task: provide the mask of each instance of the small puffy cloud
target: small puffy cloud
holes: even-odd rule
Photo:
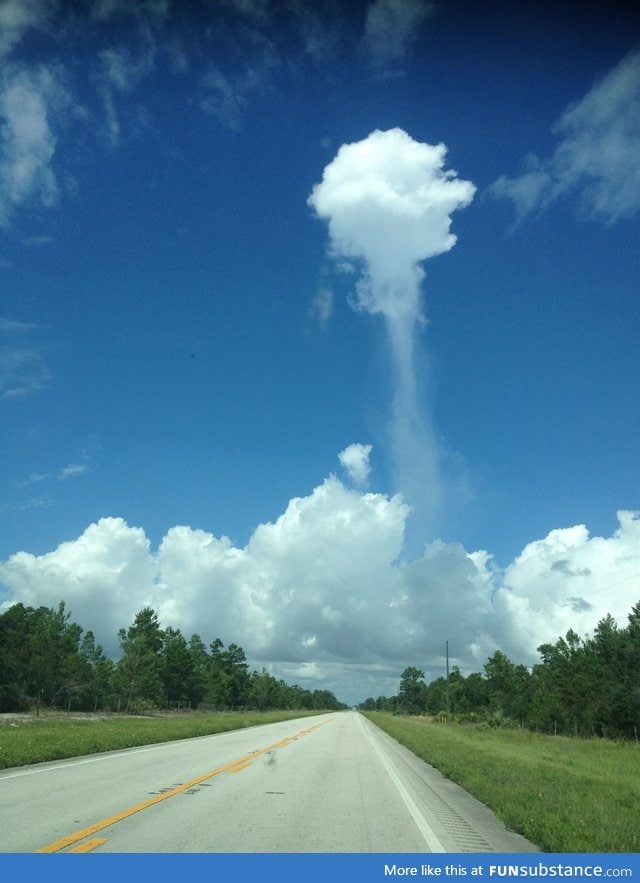
[[[424,0],[375,0],[367,7],[363,44],[366,52],[373,64],[379,67],[384,67],[390,63],[401,61],[405,56],[409,48],[418,36],[420,26],[435,11],[435,3]]]
[[[561,139],[552,157],[546,161],[534,156],[527,157],[522,174],[514,178],[502,176],[490,187],[493,196],[513,202],[518,222],[531,212],[544,210],[556,200],[572,192],[578,192],[581,212],[586,216],[612,223],[632,216],[640,210],[640,49],[628,55],[580,100],[566,109],[553,129]]]
[[[372,445],[367,445],[356,443],[350,445],[338,454],[338,458],[342,466],[345,470],[353,483],[359,486],[365,486],[367,482],[371,469],[369,459],[372,449]]]
[[[34,71],[9,66],[0,77],[0,226],[7,226],[13,211],[24,204],[35,202],[45,207],[52,207],[57,202],[59,190],[53,168],[53,161],[57,139],[52,126],[52,115],[69,103],[69,96],[58,71],[53,68],[42,67]]]

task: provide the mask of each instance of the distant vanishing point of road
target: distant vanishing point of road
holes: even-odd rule
[[[0,771],[0,852],[237,853],[321,853],[538,852],[536,846],[509,830],[484,806],[356,712],[338,712],[197,738]]]

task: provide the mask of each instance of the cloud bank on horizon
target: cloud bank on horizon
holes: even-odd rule
[[[535,663],[539,644],[554,640],[571,628],[585,635],[609,612],[622,623],[637,599],[637,579],[640,574],[640,512],[619,511],[617,530],[609,537],[592,537],[584,524],[556,530],[526,546],[506,568],[500,569],[487,551],[468,552],[459,544],[433,541],[417,559],[403,560],[403,538],[409,511],[401,497],[350,489],[332,474],[305,497],[292,499],[277,521],[258,525],[245,548],[236,547],[228,538],[183,525],[170,528],[155,551],[142,528],[128,525],[122,518],[106,517],[89,526],[82,535],[41,556],[19,551],[0,564],[0,582],[12,593],[1,609],[15,603],[56,606],[63,598],[75,621],[93,632],[111,653],[117,653],[117,629],[129,624],[137,611],[148,604],[158,612],[161,622],[210,642],[216,637],[240,643],[255,667],[265,665],[285,679],[330,688],[349,704],[374,695],[395,694],[400,673],[408,665],[418,665],[434,678],[441,673],[443,642],[448,639],[453,662],[464,671],[477,671],[497,648],[516,662]],[[346,449],[357,456],[341,458],[361,477],[369,446],[355,445]]]

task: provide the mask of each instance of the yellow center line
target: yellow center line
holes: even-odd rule
[[[234,774],[251,765],[251,760],[246,760],[246,761],[235,764],[228,771]]]
[[[78,845],[73,848],[69,850],[69,853],[86,853],[91,851],[106,842],[107,842],[107,838],[94,838]]]
[[[226,771],[235,772],[249,765],[253,759],[279,747],[283,747],[293,738],[308,733],[330,721],[323,721],[291,737],[283,739],[264,748],[256,750],[213,770],[117,813],[103,820],[36,850],[37,853],[53,853],[58,852],[98,832],[158,803],[178,794],[182,793],[195,786]],[[73,851],[85,851],[77,846]]]

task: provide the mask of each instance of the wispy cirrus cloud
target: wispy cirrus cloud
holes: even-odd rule
[[[14,212],[18,207],[32,203],[45,207],[52,207],[58,201],[59,187],[53,166],[57,137],[52,119],[55,115],[69,104],[70,96],[64,83],[62,70],[55,66],[42,66],[35,70],[8,64],[0,76],[0,119],[2,123],[0,130],[0,226],[7,227]]]
[[[0,58],[10,53],[21,41],[25,33],[32,28],[41,29],[47,26],[50,22],[58,4],[53,0],[4,0],[0,6]]]
[[[146,45],[138,47],[135,52],[125,46],[112,47],[104,50],[100,55],[103,75],[107,83],[118,91],[123,92],[132,90],[153,68],[155,56],[155,46],[153,42],[147,41]]]
[[[90,16],[94,19],[100,21],[108,21],[116,17],[132,16],[146,23],[160,25],[165,21],[170,11],[170,0],[138,0],[134,4],[128,0],[94,0],[90,8]]]
[[[225,71],[220,66],[212,66],[201,79],[199,105],[202,110],[216,117],[223,126],[232,129],[236,129],[252,98],[271,89],[273,71],[280,66],[279,56],[270,40],[256,31],[251,36],[251,50],[241,65]]]
[[[41,327],[34,324],[15,321],[0,317],[0,401],[21,398],[36,394],[47,388],[52,380],[51,372],[42,355],[39,346],[33,338]]]
[[[0,499],[0,513],[19,512],[49,508],[55,506],[57,502],[52,492],[57,484],[71,480],[80,476],[89,471],[89,466],[85,463],[71,462],[61,468],[47,472],[34,472],[26,478],[13,480],[7,486],[6,491],[10,486],[16,490],[11,493],[5,493],[5,499]]]
[[[70,463],[54,472],[44,473],[34,473],[25,479],[14,482],[15,486],[23,488],[53,480],[66,480],[86,473],[89,469],[88,465],[81,463]]]
[[[435,12],[436,4],[427,0],[374,0],[367,9],[364,34],[362,44],[365,52],[371,63],[377,68],[384,69],[403,60],[412,44],[418,36],[420,26]]]
[[[58,471],[56,478],[60,480],[64,480],[82,475],[87,472],[89,468],[86,464],[78,463],[70,463]]]
[[[119,94],[132,92],[154,68],[157,48],[155,41],[149,30],[143,28],[143,40],[134,48],[122,45],[107,48],[100,53],[97,80],[107,124],[109,139],[113,147],[119,146],[122,129],[115,96]]]
[[[552,156],[545,160],[531,154],[524,161],[522,174],[515,177],[502,176],[493,183],[489,191],[494,197],[513,203],[517,224],[532,212],[545,210],[555,201],[571,193],[576,193],[581,216],[613,223],[632,216],[640,210],[640,50],[635,50],[624,58],[580,100],[565,110],[552,131],[561,138]]]
[[[317,291],[313,297],[308,310],[308,317],[317,322],[322,330],[326,330],[329,324],[333,312],[334,300],[333,290],[323,285]]]

